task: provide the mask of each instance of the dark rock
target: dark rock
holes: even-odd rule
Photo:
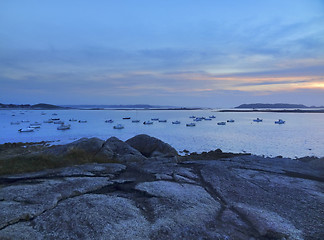
[[[119,162],[135,162],[144,161],[146,158],[137,150],[131,147],[131,146],[115,137],[111,137],[104,143],[101,149],[97,152],[96,157],[103,158],[114,159]]]
[[[166,158],[177,157],[178,155],[177,151],[172,147],[168,144],[156,138],[143,134],[141,134],[127,140],[126,143],[140,152],[146,157],[161,157]]]

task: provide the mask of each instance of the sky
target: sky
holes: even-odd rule
[[[210,0],[164,0],[156,1],[148,0],[124,1],[102,0],[54,0],[0,0],[0,103],[33,104],[42,102],[61,105],[74,104],[144,104],[198,107],[232,107],[245,103],[296,103],[308,105],[324,105],[324,0],[273,0],[269,1],[249,0],[240,1],[236,0],[220,1]]]

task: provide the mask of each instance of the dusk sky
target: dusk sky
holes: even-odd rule
[[[243,103],[299,103],[307,105],[324,105],[324,0],[218,1],[174,0],[148,1],[139,0],[107,1],[57,0],[53,1],[37,0],[1,0],[0,5],[0,103],[33,104],[41,102],[56,104],[151,104],[181,106],[224,107],[233,107]]]

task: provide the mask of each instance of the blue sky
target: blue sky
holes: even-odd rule
[[[0,103],[32,103],[44,102],[56,104],[132,104],[139,103],[184,106],[229,107],[252,102],[278,102],[301,103],[308,105],[324,105],[324,1],[307,0],[301,1],[189,1],[174,0],[154,1],[64,1],[2,0],[0,4]]]

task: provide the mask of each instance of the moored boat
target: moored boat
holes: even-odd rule
[[[218,122],[217,125],[226,125],[226,122]]]
[[[77,122],[82,123],[87,123],[87,120],[80,120]]]
[[[58,128],[57,126],[57,130],[67,130],[71,128],[71,125],[69,124],[65,125],[64,124],[60,125]]]
[[[111,119],[107,120],[105,120],[105,123],[111,123],[115,122]]]
[[[151,121],[144,121],[143,124],[146,125],[152,125],[154,123]]]
[[[132,120],[133,123],[139,123],[141,121],[139,120]]]
[[[275,124],[284,124],[286,122],[284,120],[280,119],[277,121],[275,121]]]
[[[193,127],[197,125],[194,123],[190,123],[185,125],[188,127]]]
[[[230,119],[226,121],[229,123],[234,123],[236,121],[232,119]]]
[[[254,121],[252,122],[262,122],[263,120],[264,119],[257,118],[252,120]]]
[[[181,122],[177,120],[178,121],[173,121],[172,124],[180,124]]]
[[[160,122],[166,123],[168,121],[166,120],[157,120]]]
[[[17,130],[20,132],[33,132],[34,130],[34,128],[31,128],[27,127],[29,128],[24,128]]]
[[[121,124],[118,124],[113,127],[115,129],[123,129],[125,127]]]

